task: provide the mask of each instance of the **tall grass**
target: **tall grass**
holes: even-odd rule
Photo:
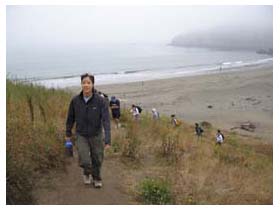
[[[32,189],[34,186],[34,180],[42,174],[48,173],[49,169],[59,168],[63,166],[64,160],[63,146],[64,126],[65,118],[70,98],[70,94],[64,92],[59,90],[48,90],[44,88],[31,85],[15,84],[8,80],[7,83],[7,114],[6,112],[7,125],[6,129],[7,135],[6,143],[7,163],[7,204],[30,204],[35,202],[32,197]]]
[[[122,155],[131,159],[131,160],[138,161],[140,157],[140,152],[139,150],[141,142],[138,137],[139,130],[139,126],[137,122],[131,122],[131,123],[127,125],[126,134],[125,138],[123,142],[122,149]]]

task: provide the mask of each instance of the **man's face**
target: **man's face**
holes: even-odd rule
[[[82,84],[82,90],[84,94],[89,94],[91,93],[93,88],[93,84],[89,77],[85,77],[82,81],[81,86]]]

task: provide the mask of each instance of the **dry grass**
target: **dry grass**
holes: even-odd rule
[[[15,84],[7,80],[7,126],[6,130],[7,134],[6,144],[7,160],[7,204],[29,204],[34,202],[32,196],[32,190],[36,178],[41,176],[41,174],[46,174],[51,169],[63,167],[64,160],[63,135],[64,124],[70,95],[62,91],[56,90],[47,90],[41,87],[35,87],[31,85]]]
[[[272,204],[273,191],[272,162],[272,145],[264,143],[260,140],[247,136],[242,136],[232,132],[224,132],[226,138],[225,143],[221,146],[215,145],[215,135],[216,129],[211,126],[205,128],[203,139],[198,141],[194,133],[194,126],[184,123],[178,128],[172,128],[167,117],[163,117],[160,122],[154,122],[148,114],[142,114],[141,122],[137,124],[137,131],[130,130],[130,136],[136,137],[138,141],[137,154],[143,154],[138,156],[138,161],[139,167],[135,167],[135,162],[132,164],[134,167],[126,167],[123,174],[126,181],[128,193],[133,193],[137,196],[136,190],[137,184],[150,177],[156,177],[167,180],[171,183],[171,187],[172,195],[176,204]],[[119,145],[123,143],[120,134],[127,129],[126,124],[135,123],[130,120],[129,114],[125,111],[122,122],[125,125],[122,132],[117,130],[119,137],[111,141],[119,141]],[[126,165],[131,166],[127,162]]]
[[[194,133],[194,126],[184,122],[180,127],[172,128],[169,117],[161,116],[160,121],[153,121],[148,113],[143,113],[140,122],[134,122],[128,110],[123,110],[121,118],[122,128],[112,130],[112,144],[111,151],[106,151],[106,158],[113,158],[117,161],[121,160],[123,164],[123,179],[128,193],[137,196],[137,185],[147,178],[154,178],[165,180],[169,183],[173,203],[178,204],[272,204],[273,190],[273,178],[272,174],[273,164],[272,154],[273,150],[272,146],[252,137],[238,135],[232,132],[224,132],[226,139],[222,146],[215,146],[215,126],[205,126],[203,139],[198,141]],[[7,204],[29,204],[33,202],[31,194],[32,188],[38,175],[45,174],[51,169],[63,167],[64,159],[63,140],[65,119],[71,95],[65,92],[57,90],[47,90],[43,88],[11,83],[7,80]]]

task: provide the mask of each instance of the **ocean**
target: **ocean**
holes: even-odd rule
[[[80,75],[87,72],[95,75],[96,85],[123,83],[186,76],[190,75],[212,73],[237,69],[241,67],[267,64],[272,65],[273,59],[271,55],[259,54],[253,51],[228,51],[214,50],[199,48],[189,48],[177,47],[165,44],[145,44],[131,43],[129,44],[85,44],[77,46],[71,45],[48,47],[39,47],[11,48],[7,47],[7,78],[14,80],[18,80],[31,82],[45,86],[49,88],[62,88],[80,85]]]

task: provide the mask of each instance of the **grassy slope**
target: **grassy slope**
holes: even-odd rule
[[[133,122],[128,111],[123,109],[121,121],[123,125],[121,129],[112,129],[112,149],[106,152],[107,157],[123,162],[123,180],[126,184],[126,191],[138,198],[137,185],[146,177],[158,177],[170,183],[174,203],[181,204],[272,204],[272,145],[263,143],[260,139],[255,139],[251,137],[238,135],[232,132],[224,132],[226,139],[225,143],[221,147],[215,146],[215,128],[205,128],[205,133],[202,141],[198,142],[194,134],[194,126],[184,123],[178,128],[172,128],[167,117],[162,117],[160,122],[153,122],[148,113],[143,113],[140,124]],[[43,88],[23,85],[15,85],[7,80],[7,203],[32,203],[31,191],[37,176],[51,169],[62,168],[64,161],[63,139],[65,118],[71,95],[65,92],[56,90],[47,90]]]
[[[6,149],[7,153],[7,203],[14,204],[20,203],[21,204],[32,203],[31,190],[37,177],[53,168],[59,168],[63,165],[64,159],[63,154],[63,131],[66,112],[71,95],[62,91],[54,90],[47,90],[41,87],[35,87],[28,85],[14,84],[7,80],[7,114],[6,112],[7,126],[6,130],[7,136],[7,145]]]
[[[211,127],[205,128],[205,132],[202,141],[198,141],[194,133],[194,126],[184,123],[180,128],[171,128],[168,117],[161,119],[161,122],[154,123],[147,113],[142,118],[142,123],[131,126],[132,123],[128,119],[126,131],[116,131],[113,138],[115,141],[113,147],[119,148],[122,157],[130,156],[126,154],[138,154],[129,158],[133,160],[131,165],[126,160],[127,170],[123,173],[127,180],[127,185],[130,186],[130,193],[134,193],[138,183],[145,177],[160,177],[170,183],[175,203],[180,204],[272,204],[272,145],[263,143],[260,139],[254,139],[251,137],[238,135],[233,132],[224,132],[226,138],[225,142],[221,147],[215,144],[215,135],[216,129]],[[129,145],[138,145],[134,152],[129,152]]]

